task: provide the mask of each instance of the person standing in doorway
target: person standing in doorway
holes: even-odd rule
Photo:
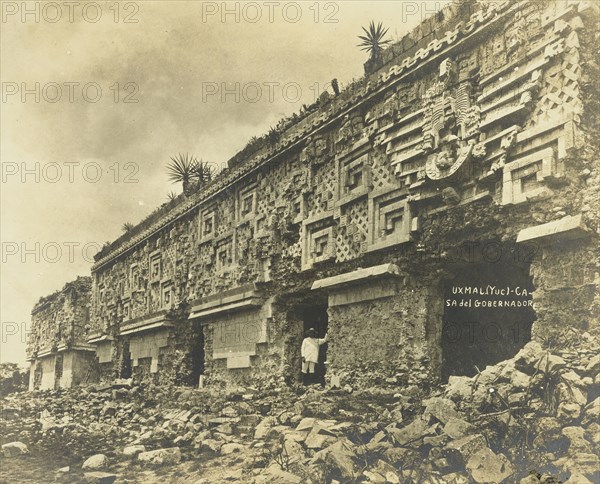
[[[311,328],[306,331],[306,335],[302,343],[301,351],[302,363],[303,383],[306,385],[315,383],[315,369],[318,363],[319,353],[319,349],[321,345],[327,342],[327,333],[324,338],[317,338],[315,328]]]

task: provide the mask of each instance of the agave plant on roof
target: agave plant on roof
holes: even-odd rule
[[[125,232],[130,232],[134,227],[133,223],[127,222],[122,225],[122,230]]]
[[[388,31],[388,28],[384,28],[381,22],[376,26],[372,20],[367,31],[366,27],[362,27],[365,34],[357,37],[362,41],[358,46],[363,50],[369,52],[372,59],[377,59],[382,51],[384,46],[390,43],[390,40],[383,40]]]
[[[171,181],[175,183],[182,182],[184,193],[189,194],[192,190],[193,185],[200,187],[213,179],[215,169],[211,164],[186,153],[187,154],[180,154],[175,157],[171,157],[171,160],[167,166],[167,172]]]

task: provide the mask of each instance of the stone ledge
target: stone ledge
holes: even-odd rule
[[[88,344],[93,344],[100,343],[106,341],[112,341],[113,339],[112,337],[106,334],[97,333],[89,336],[87,340]]]
[[[120,329],[120,334],[121,336],[155,329],[174,326],[173,322],[167,315],[167,310],[162,310],[157,313],[144,317],[133,319],[127,324],[123,324]]]
[[[555,238],[561,240],[572,240],[585,237],[590,235],[590,231],[585,226],[582,219],[582,214],[572,216],[568,216],[558,220],[524,229],[519,232],[516,242],[520,243],[542,238]]]
[[[191,311],[188,319],[193,319],[246,308],[261,306],[264,302],[253,283],[204,298],[199,299],[193,302]]]
[[[347,284],[364,281],[363,279],[386,276],[400,276],[400,269],[394,264],[389,263],[371,267],[358,269],[354,271],[318,280],[313,283],[311,290],[328,288],[329,289],[334,289]]]

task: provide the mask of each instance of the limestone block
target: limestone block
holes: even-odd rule
[[[466,467],[473,480],[478,483],[502,482],[513,474],[514,470],[511,464],[503,454],[496,454],[486,447],[481,449],[471,456],[468,461]]]
[[[158,465],[167,464],[173,464],[178,463],[181,459],[181,452],[179,447],[173,447],[171,448],[166,448],[149,451],[138,454],[138,461],[145,463]]]
[[[84,473],[84,482],[92,484],[111,484],[115,481],[117,476],[114,474],[105,472],[96,471],[92,472],[88,472]]]
[[[8,458],[17,456],[29,453],[27,445],[21,442],[16,441],[4,444],[3,444],[1,448],[4,456]]]
[[[102,469],[108,467],[109,463],[108,457],[103,454],[97,454],[88,458],[82,465],[82,469],[97,470]]]

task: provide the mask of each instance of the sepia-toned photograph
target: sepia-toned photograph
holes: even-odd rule
[[[600,484],[600,2],[596,0],[288,0],[228,1],[178,0],[0,0],[0,242],[0,484],[362,484]]]

